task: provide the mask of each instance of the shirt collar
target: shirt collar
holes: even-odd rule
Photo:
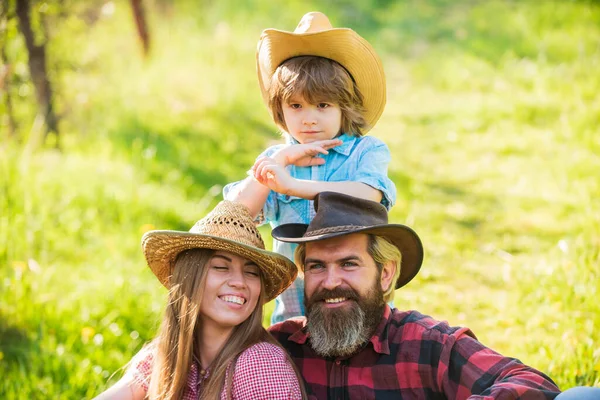
[[[195,361],[193,361],[189,372],[188,378],[186,383],[188,387],[192,392],[192,393],[196,393],[200,384],[206,379],[210,376],[210,370],[206,371],[205,375],[202,376],[200,373],[200,369],[199,364]]]
[[[357,138],[355,136],[344,133],[339,136],[335,138],[342,140],[342,144],[338,146],[330,149],[340,154],[347,156],[349,155],[355,142]],[[286,144],[298,144],[300,143],[289,134],[286,134]]]
[[[306,317],[303,317],[301,322],[302,326],[301,328],[290,336],[289,336],[288,340],[302,345],[306,343],[308,339],[309,335],[307,331],[306,324]]]
[[[372,344],[374,349],[377,353],[389,355],[390,351],[388,337],[388,331],[389,321],[391,314],[391,310],[390,306],[386,304],[382,318],[379,324],[370,340]]]
[[[197,364],[195,361],[193,361],[190,369],[187,381],[187,385],[190,390],[196,391],[199,381],[200,375],[199,377],[199,372]]]
[[[370,340],[373,346],[375,352],[382,354],[390,355],[390,351],[388,337],[388,325],[391,314],[391,308],[386,304],[382,318],[379,324]],[[302,328],[291,335],[288,340],[296,343],[302,345],[306,343],[309,337],[306,327],[306,318],[304,318],[302,322]]]

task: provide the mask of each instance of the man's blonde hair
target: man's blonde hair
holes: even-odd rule
[[[384,292],[384,301],[387,302],[393,301],[397,281],[401,271],[401,265],[402,255],[398,248],[386,239],[380,236],[368,234],[368,242],[367,251],[368,253],[374,261],[380,274],[382,272],[384,264],[392,261],[396,266],[393,278],[388,288]],[[304,261],[306,257],[306,243],[300,243],[295,251],[294,257],[296,265],[304,272]]]
[[[269,95],[269,105],[274,121],[281,130],[288,132],[284,117],[282,104],[288,103],[293,96],[300,96],[313,105],[323,102],[332,103],[340,107],[342,115],[341,132],[356,136],[362,136],[367,125],[364,115],[363,97],[348,71],[335,61],[326,58],[315,56],[300,56],[289,59],[281,64],[276,70],[272,78]]]

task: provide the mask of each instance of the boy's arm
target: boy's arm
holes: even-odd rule
[[[359,148],[355,150],[357,152],[353,162],[357,162],[358,168],[349,175],[348,181],[319,181],[294,179],[289,173],[274,157],[262,157],[258,159],[252,171],[256,180],[276,192],[312,200],[319,193],[323,191],[335,191],[379,202],[389,209],[395,203],[396,191],[394,184],[387,175],[387,168],[391,158],[389,150],[383,142],[374,138],[365,138]]]
[[[249,209],[251,215],[254,219],[260,213],[266,201],[271,189],[268,187],[260,184],[253,176],[249,176],[226,195],[225,199],[241,203]]]
[[[250,176],[245,179],[226,195],[225,199],[241,203],[249,209],[253,219],[260,213],[268,197],[271,187],[264,185],[255,178],[255,171],[261,160],[267,158],[275,162],[282,167],[292,164],[303,166],[321,165],[325,162],[322,158],[316,157],[319,154],[327,154],[330,148],[340,145],[343,141],[336,139],[313,142],[309,144],[301,144],[285,146],[276,151],[272,157],[260,156],[251,170],[254,176]]]
[[[380,202],[382,198],[382,192],[364,183],[351,181],[332,182],[324,181],[302,180],[296,179],[295,183],[290,189],[290,195],[311,200],[320,192],[328,191],[341,193],[378,202]]]
[[[254,176],[257,181],[276,192],[292,196],[299,197],[311,200],[319,193],[325,191],[330,191],[342,193],[379,202],[382,200],[382,192],[362,182],[348,181],[335,182],[308,180],[302,180],[292,177],[289,173],[281,164],[271,157],[263,157],[253,168]]]

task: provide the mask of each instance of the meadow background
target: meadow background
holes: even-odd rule
[[[483,343],[549,374],[563,390],[576,385],[600,385],[600,3],[594,1],[350,0],[330,1],[146,1],[151,38],[151,55],[143,58],[128,1],[33,1],[33,16],[46,13],[49,28],[48,65],[55,91],[56,112],[60,115],[61,149],[37,139],[33,87],[28,79],[27,54],[13,17],[0,23],[4,48],[14,70],[8,85],[17,123],[16,135],[9,135],[5,90],[0,107],[0,399],[76,399],[92,397],[120,378],[119,368],[155,333],[167,293],[145,266],[140,246],[141,235],[151,228],[186,230],[220,199],[223,184],[242,178],[263,147],[281,140],[262,102],[256,81],[254,52],[261,29],[271,27],[292,31],[305,11],[323,10],[336,26],[350,26],[370,41],[382,57],[388,80],[388,106],[372,134],[387,142],[393,155],[389,172],[399,191],[390,220],[412,226],[422,237],[426,253],[420,276],[396,293],[395,304],[401,309],[415,309],[452,324],[470,326]],[[1,6],[15,7],[11,0]]]

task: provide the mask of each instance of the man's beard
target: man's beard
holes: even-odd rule
[[[324,289],[313,294],[310,299],[304,299],[307,312],[307,329],[310,336],[310,344],[314,351],[322,357],[343,357],[351,355],[361,348],[371,337],[381,320],[384,310],[383,292],[378,280],[363,298],[351,288],[337,288],[333,290]],[[349,303],[337,308],[326,308],[323,300],[327,298],[338,298],[340,297],[346,298]]]

